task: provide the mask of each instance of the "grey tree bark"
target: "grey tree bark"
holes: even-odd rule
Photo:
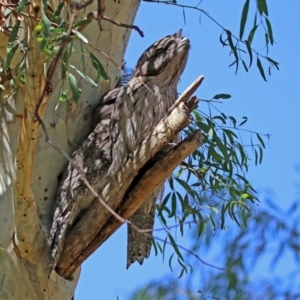
[[[147,120],[149,126],[133,147],[124,130],[116,131],[111,154],[106,151],[107,136],[104,132],[116,125],[120,128],[119,120],[127,119],[117,116],[123,109],[116,109],[121,104],[117,100],[114,110],[114,124],[110,125],[106,122],[110,109],[101,108],[101,121],[87,139],[86,138],[91,129],[92,112],[102,95],[113,87],[117,80],[122,61],[129,36],[128,29],[102,21],[103,31],[100,32],[96,21],[88,26],[84,33],[94,50],[95,55],[99,57],[110,78],[108,82],[101,81],[98,88],[93,88],[85,81],[78,79],[78,83],[83,95],[78,103],[69,101],[59,105],[58,109],[54,109],[58,101],[60,84],[60,72],[56,72],[51,87],[44,96],[39,112],[51,141],[70,155],[80,145],[80,151],[75,152],[74,158],[86,173],[89,181],[99,194],[91,196],[87,199],[86,206],[74,209],[74,214],[69,216],[72,223],[80,210],[88,208],[85,214],[72,227],[63,244],[58,250],[61,254],[54,262],[58,266],[49,279],[48,266],[50,259],[50,248],[46,240],[51,227],[56,194],[61,175],[67,164],[65,158],[46,143],[40,124],[36,118],[35,109],[46,82],[44,71],[45,58],[39,50],[39,43],[32,37],[31,33],[41,17],[41,3],[32,0],[27,7],[27,11],[31,18],[25,19],[19,39],[26,36],[28,44],[25,73],[26,83],[15,78],[17,89],[11,89],[8,83],[1,77],[5,90],[0,92],[1,131],[0,136],[0,226],[8,230],[0,232],[0,246],[5,249],[2,253],[0,299],[71,299],[78,281],[81,263],[120,226],[110,211],[106,210],[97,200],[105,199],[107,205],[125,219],[130,218],[142,204],[141,199],[146,199],[171,174],[173,170],[183,159],[200,145],[201,136],[199,131],[169,151],[161,161],[154,158],[175,135],[190,122],[189,113],[196,103],[193,98],[188,104],[176,104],[170,112],[166,112],[176,98],[176,85],[185,63],[184,56],[178,63],[181,67],[176,70],[177,81],[161,98],[170,97],[171,101],[161,108],[159,117]],[[105,13],[110,19],[132,25],[140,1],[125,0],[120,2],[108,2]],[[8,34],[0,31],[0,55],[5,59]],[[98,182],[101,175],[101,164],[111,163],[111,157],[118,157],[116,161],[112,160],[106,180]],[[85,185],[75,186],[75,190],[65,190],[63,185],[58,188],[69,199],[78,187],[80,193],[86,190]],[[143,71],[152,69],[141,59],[136,76],[142,76]],[[18,52],[14,58],[11,71],[14,76],[14,68],[22,57],[22,52]],[[69,176],[67,171],[64,180],[76,183],[79,173]],[[117,167],[120,163],[119,158],[128,153],[128,148],[130,152],[121,169]],[[90,61],[85,71],[91,77],[95,76]],[[69,63],[76,66],[81,57],[74,55]],[[95,156],[80,155],[92,149]],[[121,150],[120,143],[125,146],[125,153],[116,153]],[[56,7],[58,3],[49,2],[48,6]],[[89,9],[96,11],[96,4]],[[192,95],[189,93],[184,102]],[[151,160],[150,168],[146,164]],[[146,248],[144,256],[148,253]],[[101,160],[97,160],[98,154]],[[140,84],[143,80],[135,83]]]
[[[57,275],[47,279],[48,264],[50,259],[50,251],[47,241],[45,232],[49,231],[52,219],[52,212],[58,185],[58,177],[66,165],[66,159],[57,152],[46,143],[40,127],[35,118],[35,108],[45,82],[44,73],[44,59],[39,50],[39,44],[32,38],[31,33],[41,17],[42,5],[41,1],[33,0],[26,8],[26,12],[35,18],[25,18],[25,29],[28,33],[28,42],[27,65],[25,70],[26,84],[16,81],[18,86],[16,90],[11,89],[3,76],[1,78],[5,87],[5,91],[0,90],[0,118],[1,122],[0,141],[0,228],[0,243],[2,258],[0,269],[0,280],[2,284],[0,291],[0,299],[28,299],[32,300],[49,299],[71,299],[78,281],[80,269],[73,273],[73,280],[67,280]],[[103,31],[99,31],[98,25],[95,21],[85,29],[84,34],[88,39],[90,44],[107,55],[109,59],[95,50],[94,54],[100,59],[110,78],[109,82],[102,81],[98,88],[93,88],[82,79],[78,79],[79,85],[83,93],[79,104],[69,101],[60,105],[58,110],[53,110],[58,100],[60,80],[59,71],[52,83],[53,91],[45,97],[39,112],[43,119],[50,137],[53,142],[68,153],[71,154],[86,137],[91,129],[92,110],[98,103],[101,96],[115,85],[119,72],[115,64],[120,68],[130,33],[128,29],[116,26],[102,20]],[[114,1],[107,1],[105,15],[114,20],[132,25],[139,5],[139,0],[124,0],[119,3]],[[5,60],[8,35],[0,31],[0,56]],[[23,53],[17,52],[11,65],[12,69],[22,57]],[[96,75],[90,63],[86,71],[92,77]],[[58,2],[51,1],[47,3],[53,8],[57,7]],[[80,59],[74,55],[72,64],[76,65]],[[95,2],[88,10],[97,11],[97,6]]]

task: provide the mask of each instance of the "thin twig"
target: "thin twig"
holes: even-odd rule
[[[137,31],[140,35],[142,37],[144,37],[144,33],[143,32],[139,27],[135,25],[131,25],[124,23],[116,21],[108,17],[103,15],[102,18],[102,19],[112,23],[113,24],[117,26],[122,27],[133,29]],[[87,15],[87,18],[92,18],[96,20],[99,20],[99,16],[98,18],[99,13],[95,11],[91,12]]]
[[[203,14],[213,22],[224,31],[227,32],[228,30],[223,26],[206,11],[198,7],[199,3],[197,6],[191,6],[177,3],[176,1],[169,1],[151,0],[143,0],[144,2],[148,2],[162,4],[171,5],[183,8],[193,9],[199,11]],[[259,56],[269,61],[270,62],[267,57],[267,56],[261,54],[252,47],[250,45],[251,50]],[[246,42],[239,39],[236,35],[232,34],[231,35],[232,37],[236,39],[236,41],[246,45]],[[272,64],[273,66],[275,65],[273,64]]]
[[[197,178],[198,176],[198,179],[202,180],[203,178],[202,174],[198,171],[191,167],[185,162],[183,162],[180,164],[181,168],[186,169],[187,169],[193,173]]]
[[[200,256],[195,253],[191,250],[182,246],[181,245],[176,243],[176,246],[180,249],[181,249],[186,252],[187,252],[191,255],[198,259],[201,263],[205,265],[222,271],[226,271],[228,269],[220,267],[219,267],[212,264],[208,263],[202,259],[201,260]],[[172,246],[173,245],[172,243],[167,241],[164,239],[160,238],[156,236],[151,237],[156,240],[158,240],[162,242]]]
[[[144,37],[144,33],[143,32],[138,26],[134,25],[129,25],[124,23],[118,22],[109,18],[105,16],[103,16],[103,20],[109,21],[110,22],[118,26],[132,29],[136,30],[140,35],[142,37]]]
[[[168,116],[174,109],[176,107],[182,102],[187,102],[195,91],[196,91],[201,84],[204,79],[204,76],[201,75],[184,91],[176,101],[170,108],[167,113]]]
[[[193,256],[197,259],[203,264],[210,267],[223,271],[225,271],[228,269],[220,267],[219,267],[209,263],[203,260],[201,257],[191,250],[177,243],[176,242],[176,246],[186,252]],[[156,236],[154,236],[146,232],[158,231],[163,230],[165,229],[151,230],[152,229],[148,230],[149,229],[143,230],[137,230],[138,228],[131,223],[131,227],[135,230],[154,240],[159,241],[168,245],[173,246],[173,244],[165,239],[160,238]],[[199,224],[195,221],[191,222],[187,222],[182,225],[191,224]],[[174,225],[169,227],[170,228],[175,228],[181,225]]]
[[[105,0],[97,0],[98,2],[98,15],[97,17],[98,25],[101,31],[103,30],[101,22],[102,17],[103,18],[105,10],[106,10]]]

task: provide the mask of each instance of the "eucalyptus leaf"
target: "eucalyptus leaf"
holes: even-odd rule
[[[240,24],[240,34],[239,36],[242,41],[243,36],[246,23],[248,15],[249,7],[250,0],[246,0],[243,8]]]

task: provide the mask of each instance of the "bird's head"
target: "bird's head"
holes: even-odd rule
[[[190,47],[190,42],[188,38],[182,36],[182,32],[180,31],[173,35],[169,35],[159,40],[152,45],[146,50],[144,52],[139,59],[133,73],[134,78],[138,76],[145,77],[151,77],[151,79],[157,81],[168,82],[172,81],[177,85],[180,76],[184,69],[187,60]]]

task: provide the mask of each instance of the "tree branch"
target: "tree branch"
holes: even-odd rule
[[[143,203],[152,192],[155,187],[169,178],[174,170],[183,160],[200,146],[201,142],[201,134],[200,130],[197,130],[189,137],[166,153],[164,157],[160,160],[155,162],[155,164],[149,169],[144,174],[135,184],[125,196],[120,208],[115,212],[124,219],[129,219]],[[122,224],[115,218],[111,217],[101,231],[101,233],[94,242],[97,242],[97,248],[111,236]]]
[[[123,169],[112,177],[111,181],[100,190],[99,194],[113,210],[117,210],[120,205],[128,194],[128,190],[133,192],[133,196],[127,197],[135,197],[141,192],[139,187],[134,193],[136,182],[131,186],[132,182],[139,179],[146,170],[141,170],[149,160],[157,153],[179,132],[190,123],[189,110],[183,102],[175,108],[172,113],[158,124],[154,131],[134,153],[132,158],[128,160]],[[94,201],[85,214],[72,228],[66,239],[65,247],[58,263],[57,272],[62,276],[69,278],[79,265],[112,234],[121,224],[119,221],[114,224],[113,230],[102,232],[105,227],[110,227],[111,213],[103,209],[103,207],[98,201]],[[162,174],[160,180],[150,182],[149,190],[153,190],[154,187],[169,177],[172,171],[183,159],[197,148],[187,146],[189,141],[182,143],[169,154],[174,154],[173,164],[169,167],[170,161],[164,165],[156,164]],[[140,207],[131,208],[132,203],[129,209],[125,208],[129,216]],[[161,168],[167,170],[166,174],[159,168]],[[192,139],[192,143],[195,147],[195,140]],[[158,170],[151,172],[158,172]]]

